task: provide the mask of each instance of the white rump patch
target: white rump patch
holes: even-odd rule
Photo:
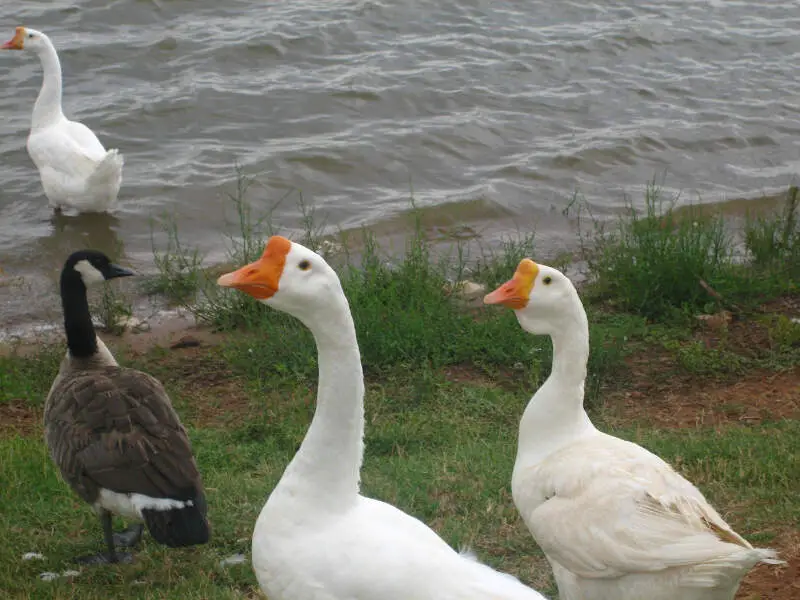
[[[85,285],[88,287],[93,284],[103,282],[105,278],[102,273],[87,260],[84,259],[79,261],[75,264],[74,269],[80,274]]]
[[[101,488],[99,497],[94,506],[99,507],[121,516],[133,519],[143,519],[142,510],[150,510],[165,511],[189,507],[193,505],[192,501],[183,501],[167,498],[155,498],[138,493],[128,494],[119,493]]]

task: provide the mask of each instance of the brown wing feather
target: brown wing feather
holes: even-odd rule
[[[45,410],[45,437],[51,456],[65,479],[84,500],[93,503],[101,487],[120,493],[135,492],[158,498],[186,499],[203,487],[187,434],[171,404],[168,395],[159,381],[147,374],[133,369],[112,367],[67,375],[55,385],[49,396]]]

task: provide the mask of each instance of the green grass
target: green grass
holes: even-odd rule
[[[8,597],[31,598],[242,598],[255,596],[256,584],[249,564],[221,568],[218,561],[237,553],[249,554],[249,541],[257,513],[305,434],[313,409],[314,390],[304,386],[286,387],[285,379],[253,374],[239,381],[249,400],[246,423],[234,427],[200,426],[194,419],[192,391],[181,386],[185,375],[157,351],[135,363],[163,376],[189,430],[208,492],[213,539],[208,546],[170,551],[147,539],[137,551],[135,565],[85,569],[73,581],[39,582],[39,572],[71,569],[70,557],[100,549],[101,535],[95,515],[68,490],[48,458],[40,437],[0,436],[0,534],[6,542],[0,550],[0,587]],[[520,522],[510,497],[509,482],[515,454],[517,422],[530,393],[507,388],[495,379],[454,383],[435,371],[410,372],[400,369],[368,379],[366,403],[367,423],[363,492],[391,503],[431,524],[454,547],[470,546],[491,565],[513,573],[555,598],[549,571],[529,533]],[[671,431],[629,426],[614,433],[653,449],[697,483],[717,506],[750,538],[766,545],[784,524],[800,520],[800,505],[793,491],[800,472],[800,422],[786,421],[750,427],[733,427],[711,434],[702,430]],[[55,368],[49,358],[41,366],[36,393]],[[21,378],[26,371],[27,359],[8,359]],[[20,562],[23,552],[44,553],[45,561]],[[207,352],[219,361],[213,348]]]
[[[660,188],[653,183],[646,188],[643,213],[630,206],[614,226],[595,222],[594,234],[584,246],[584,255],[588,264],[591,284],[588,290],[595,299],[606,301],[618,309],[656,320],[680,319],[682,315],[709,312],[742,304],[751,306],[782,294],[796,292],[800,260],[800,229],[797,217],[797,187],[787,193],[786,205],[781,213],[749,220],[744,231],[744,248],[740,245],[722,216],[691,205],[676,208],[677,198],[665,199]]]
[[[800,205],[797,186],[791,186],[787,193],[786,200],[783,210],[777,215],[751,217],[746,224],[744,232],[746,245],[752,256],[753,263],[757,266],[773,269],[786,273],[790,277],[797,278],[800,273],[800,220],[798,216],[798,209]]]
[[[42,351],[28,356],[22,356],[12,347],[12,352],[7,355],[0,354],[0,405],[14,401],[30,406],[43,406],[45,396],[58,369],[58,365],[64,355],[64,349],[53,346],[46,346]]]
[[[203,274],[201,269],[203,257],[196,248],[187,248],[179,238],[177,224],[174,218],[169,215],[165,215],[158,221],[166,237],[166,246],[162,250],[157,247],[154,240],[154,233],[151,227],[151,238],[153,245],[153,260],[158,272],[156,276],[147,279],[144,283],[145,290],[148,294],[165,296],[171,303],[182,304],[193,301],[201,283]]]

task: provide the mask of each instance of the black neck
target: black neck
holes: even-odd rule
[[[68,348],[71,355],[77,358],[89,358],[97,352],[97,341],[89,310],[86,287],[77,273],[63,273],[61,279],[61,294],[64,317],[64,322]]]

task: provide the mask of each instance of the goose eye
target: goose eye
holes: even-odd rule
[[[547,277],[543,278],[543,283],[546,285],[548,285],[552,283],[552,278],[549,276],[545,276]]]
[[[306,271],[310,269],[311,265],[309,261],[307,260],[303,260],[298,264],[298,268],[304,271]]]
[[[29,33],[27,37],[29,38],[33,38],[34,36],[34,34],[30,33]]]

